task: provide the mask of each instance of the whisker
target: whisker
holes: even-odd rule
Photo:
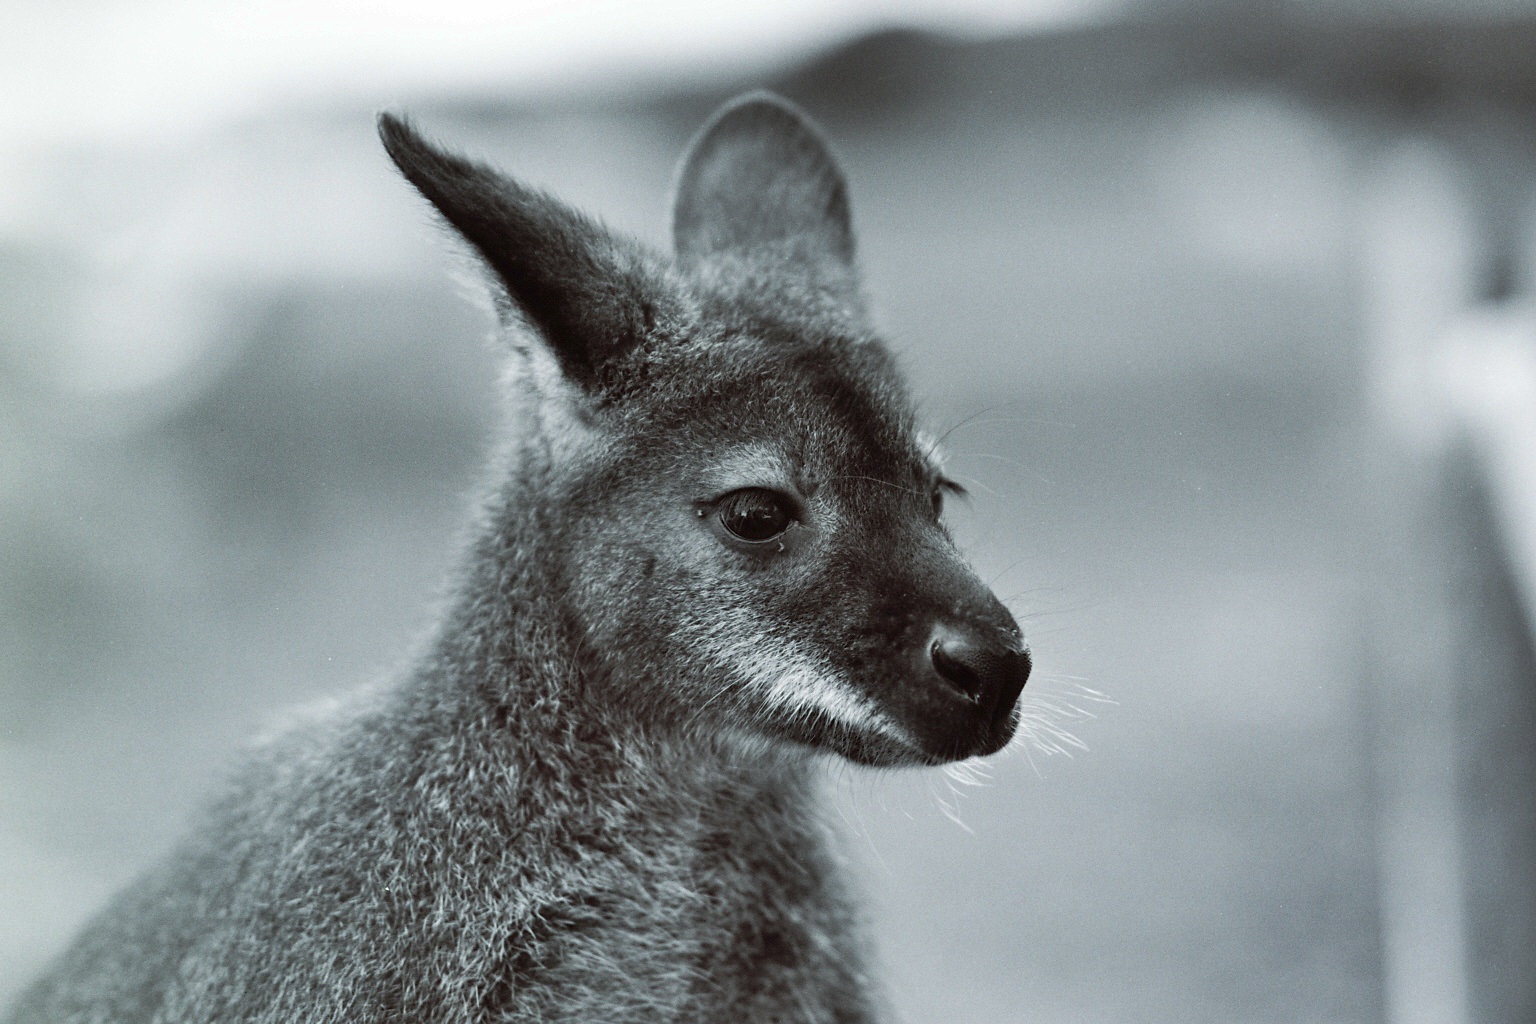
[[[990,459],[1031,474],[1043,481],[1054,486],[1054,482],[1030,466],[1012,457],[986,452],[968,453],[967,457],[981,459]]]
[[[947,429],[937,440],[937,444],[944,444],[952,434],[968,426],[978,426],[994,423],[1009,423],[1021,421],[1021,416],[1000,416],[982,421],[982,417],[986,417],[1006,409],[1011,405],[1017,404],[1017,400],[1013,401],[986,407],[973,413]]]
[[[1021,556],[991,576],[987,581],[987,585],[989,589],[994,589],[999,578],[1016,568],[1026,560],[1025,556]]]
[[[925,492],[890,481],[868,476],[850,475],[839,475],[826,478],[830,481],[863,481],[872,482],[911,494],[926,496]]]

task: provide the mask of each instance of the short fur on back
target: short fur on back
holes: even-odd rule
[[[394,680],[358,692],[257,748],[174,854],[119,897],[11,1011],[11,1024],[37,1022],[732,1021],[864,1022],[879,1016],[856,911],[819,809],[820,762],[832,755],[871,765],[930,765],[996,751],[1012,736],[1029,661],[1016,622],[960,560],[941,522],[944,479],[895,367],[863,312],[846,183],[817,131],[785,101],[759,93],[730,103],[700,132],[678,172],[671,257],[620,237],[543,193],[428,142],[401,118],[381,116],[380,136],[399,169],[485,262],[509,337],[511,429],[499,455],[445,614],[414,666]]]

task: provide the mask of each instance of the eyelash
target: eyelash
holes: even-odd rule
[[[935,482],[932,494],[932,502],[936,519],[942,517],[944,510],[946,493],[958,496],[964,496],[969,492],[957,482],[945,477],[939,477]]]

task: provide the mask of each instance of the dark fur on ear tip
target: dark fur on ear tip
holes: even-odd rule
[[[438,200],[452,198],[451,193],[461,189],[467,196],[493,182],[501,183],[501,176],[494,171],[434,145],[418,132],[407,117],[383,110],[377,117],[378,133],[385,150],[404,177],[447,216],[448,212]],[[483,206],[489,197],[482,194],[479,198]]]
[[[378,116],[378,129],[384,148],[404,176],[478,252],[503,286],[510,302],[540,333],[568,376],[589,389],[604,377],[603,366],[641,342],[657,323],[676,313],[677,299],[638,245],[616,237],[600,225],[542,191],[427,141],[405,118],[386,111]]]
[[[378,134],[386,150],[392,158],[398,161],[397,153],[403,150],[407,141],[419,141],[419,137],[410,124],[406,115],[398,115],[391,111],[385,110],[378,113],[376,120]]]
[[[811,259],[830,259],[846,269],[854,264],[855,248],[846,181],[821,134],[806,114],[788,100],[763,90],[743,95],[724,106],[696,135],[678,171],[673,212],[673,242],[678,261],[685,266],[695,265],[714,253],[734,250],[745,251],[789,244]]]

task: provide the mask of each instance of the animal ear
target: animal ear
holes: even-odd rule
[[[713,255],[734,251],[744,254],[771,248],[801,260],[832,264],[840,276],[852,271],[855,251],[846,181],[816,128],[797,107],[770,93],[756,91],[726,104],[696,136],[679,169],[673,211],[673,242],[678,263],[689,269]]]
[[[637,244],[621,239],[566,205],[491,168],[442,149],[427,141],[404,119],[383,112],[377,121],[384,148],[404,176],[478,252],[505,290],[507,299],[543,337],[566,375],[591,391],[602,386],[605,367],[657,329],[658,322],[676,313],[678,301],[655,264]]]

